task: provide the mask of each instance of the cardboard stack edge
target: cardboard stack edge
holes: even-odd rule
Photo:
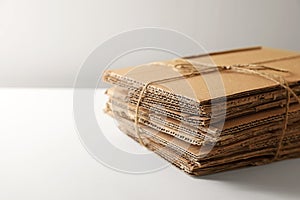
[[[103,81],[114,85],[105,92],[110,97],[105,108],[105,112],[117,120],[120,130],[138,142],[140,137],[146,147],[189,174],[198,175],[204,175],[249,166],[253,166],[265,164],[280,160],[300,157],[300,105],[298,101],[300,94],[300,53],[263,47],[257,47],[196,56],[187,59],[179,59],[150,63],[143,65],[105,71],[102,77]],[[273,81],[260,75],[240,73],[228,70],[226,71],[216,70],[206,74],[200,74],[193,76],[186,76],[183,71],[178,71],[176,66],[183,65],[189,67],[189,63],[200,63],[206,66],[231,66],[252,64],[250,69],[277,77],[288,83],[288,88],[296,95],[292,95],[277,81]],[[148,84],[143,93],[141,91],[146,84]],[[172,79],[172,77],[183,77],[178,79]],[[260,66],[267,67],[258,70]],[[171,79],[170,81],[156,81]]]

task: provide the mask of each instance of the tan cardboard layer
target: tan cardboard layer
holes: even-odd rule
[[[225,89],[225,94],[227,97],[247,91],[251,91],[266,88],[273,87],[279,84],[258,76],[228,71],[218,73],[213,73],[206,76],[196,76],[169,82],[153,85],[153,89],[158,88],[158,92],[161,89],[186,98],[200,102],[211,99],[209,88],[215,90],[220,89],[220,85],[206,85],[206,81],[210,79],[214,80],[220,77]],[[171,67],[162,65],[152,64],[144,65],[113,70],[106,71],[103,76],[104,81],[110,82],[111,77],[117,77],[121,78],[126,76],[126,80],[141,86],[145,83],[177,76],[181,75]],[[233,52],[233,53],[223,55],[221,54],[211,56],[211,60],[218,65],[229,65],[254,63],[267,60],[278,59],[298,55],[300,53],[272,49],[263,47],[263,48],[252,51]],[[277,72],[266,70],[268,73],[277,74],[283,77],[291,83],[296,82],[300,80],[300,58],[293,59],[280,61],[264,64],[270,67],[285,69],[289,71],[290,73]],[[203,58],[194,58],[193,61],[206,62],[207,59]],[[221,91],[212,98],[216,98],[224,96]]]
[[[145,121],[152,121],[174,129],[182,131],[193,136],[198,136],[202,138],[206,137],[207,138],[213,137],[216,133],[221,132],[216,129],[210,126],[209,128],[204,128],[200,126],[193,126],[187,125],[175,119],[170,118],[165,116],[161,116],[153,114],[149,114],[142,111],[139,116],[140,122]],[[280,116],[269,118],[263,115],[259,115],[259,118],[253,118],[256,120],[242,124],[234,122],[240,122],[235,119],[227,120],[223,127],[222,131],[222,135],[228,135],[245,130],[246,130],[255,126],[259,126],[268,123],[271,119],[274,123],[276,121],[282,123],[282,116]],[[121,116],[125,116],[129,119],[134,120],[134,110],[129,109],[129,107],[122,104],[116,104],[112,105],[109,101],[107,104],[107,109],[114,112],[119,112]],[[296,109],[295,109],[293,113],[290,113],[290,117],[294,118],[298,115]],[[245,119],[239,121],[245,121]]]
[[[226,160],[226,157],[217,161],[210,161],[208,166],[204,163],[200,162],[192,162],[185,158],[181,155],[168,146],[166,146],[149,140],[146,143],[148,148],[164,158],[170,162],[174,165],[187,172],[194,175],[203,175],[235,169],[248,166],[254,166],[266,164],[274,161],[273,159],[276,148],[267,148],[259,150],[254,153],[249,152],[245,155],[236,156],[234,159],[230,156],[231,161]],[[295,145],[284,146],[279,160],[300,157],[300,146],[297,142],[293,144]],[[121,130],[137,141],[138,141],[131,129],[129,131],[128,127],[120,126]],[[146,137],[145,141],[148,139]]]
[[[232,118],[251,113],[268,109],[275,107],[279,105],[285,105],[286,101],[286,91],[280,87],[279,89],[263,93],[252,95],[245,97],[232,100],[227,100],[226,105],[226,118]],[[148,92],[144,96],[142,101],[140,105],[142,107],[148,107],[152,108],[158,106],[163,107],[171,112],[174,111],[181,113],[185,113],[193,115],[201,115],[211,117],[212,108],[215,113],[220,110],[224,110],[224,104],[215,104],[202,105],[201,108],[195,105],[187,104],[182,101],[169,98],[153,94]],[[139,94],[139,93],[131,94],[129,90],[124,88],[118,87],[113,87],[106,90],[106,94],[111,97],[110,98],[119,100],[136,106]],[[295,85],[297,86],[291,87],[296,94],[300,95],[300,85]],[[292,96],[292,102],[296,102],[295,98]]]
[[[226,116],[220,116],[219,115],[219,120],[214,119],[213,121],[206,117],[201,116],[199,120],[201,125],[210,124],[211,126],[213,122],[223,121],[225,117],[226,117],[226,120],[231,119],[236,117],[240,117],[247,114],[247,115],[254,114],[257,112],[261,112],[272,108],[272,109],[285,106],[286,104],[286,100],[284,99],[278,100],[273,98],[271,102],[271,99],[268,103],[262,104],[257,103],[258,101],[250,104],[250,108],[241,106],[237,106],[235,110],[239,110],[239,112],[232,112],[235,113],[229,116],[231,117],[228,117],[228,110],[226,110]],[[180,112],[169,109],[164,105],[160,104],[162,103],[161,101],[158,105],[152,106],[144,105],[144,100],[140,105],[140,110],[148,111],[149,113],[149,110],[154,113],[158,115],[164,115],[164,113],[172,118],[173,115],[176,119],[176,116],[181,116],[185,118],[187,118],[182,121],[185,122],[189,123],[188,119],[192,119],[198,116],[194,114],[184,113]],[[118,94],[119,90],[109,90],[108,89],[107,94],[109,94],[111,103],[112,102],[116,102],[114,106],[120,105],[125,109],[126,107],[131,110],[134,110],[136,107],[136,103],[128,103],[126,100],[127,97],[122,94]],[[291,99],[291,103],[297,103],[296,99],[292,97]],[[117,94],[113,95],[112,96],[112,91],[115,91]],[[193,125],[196,123],[194,122],[191,124]]]
[[[192,115],[185,114],[185,115],[164,109],[157,108],[151,108],[151,110],[140,107],[139,111],[139,115],[142,116],[149,116],[158,115],[163,117],[167,117],[171,119],[178,120],[180,123],[194,127],[198,127],[200,130],[203,129],[209,129],[207,128],[214,129],[220,129],[220,124],[221,124],[221,126],[224,121],[225,120],[229,121],[233,121],[236,119],[240,118],[244,119],[245,117],[254,117],[257,115],[255,114],[264,113],[269,113],[271,109],[254,113],[247,115],[241,116],[237,118],[226,119],[226,116],[221,117],[216,121],[213,119],[206,119],[205,117]],[[136,106],[131,105],[127,105],[125,104],[121,101],[113,99],[110,99],[109,102],[112,106],[112,109],[118,109],[118,107],[123,108],[125,112],[128,112],[129,114],[134,113],[131,115],[135,115],[135,112]],[[285,109],[281,107],[283,106],[275,106],[280,108],[274,109],[275,110],[279,110],[283,111]],[[294,106],[298,106],[300,104],[296,103],[290,105]]]
[[[283,107],[284,108],[271,109],[263,112],[259,112],[249,115],[247,115],[237,118],[226,120],[223,127],[222,126],[223,130],[232,129],[235,127],[243,125],[243,124],[248,125],[255,122],[263,122],[269,120],[273,120],[279,116],[279,120],[283,120],[282,119],[281,115],[285,114],[285,108]],[[131,119],[134,119],[135,111],[135,106],[128,105],[124,104],[121,102],[114,102],[110,108],[112,110],[118,110],[125,113],[130,116]],[[300,105],[298,104],[294,104],[290,106],[290,114],[298,112],[300,109]],[[173,122],[179,124],[183,124],[184,122],[177,118],[173,118]],[[145,110],[141,110],[141,115],[146,117],[150,114]],[[197,126],[189,126],[192,128],[200,130],[199,129],[199,125]],[[164,119],[166,119],[167,116],[164,116]],[[216,131],[215,128],[214,131]]]
[[[195,145],[211,144],[216,142],[216,146],[238,142],[238,140],[246,139],[258,134],[262,134],[261,130],[267,129],[270,130],[274,129],[278,129],[282,127],[282,120],[280,116],[279,120],[266,120],[261,122],[265,123],[255,124],[251,127],[244,128],[240,126],[235,127],[235,130],[233,131],[224,132],[220,133],[220,137],[214,137],[204,135],[204,134],[197,136],[190,134],[186,129],[182,128],[175,129],[173,126],[168,126],[168,124],[163,121],[153,121],[151,117],[151,119],[144,119],[140,118],[139,123],[144,126],[148,126],[156,131],[173,136],[188,143]],[[112,111],[108,106],[107,110],[111,111],[114,116],[119,116],[133,122],[134,120],[124,113],[117,111]],[[290,123],[297,121],[300,115],[299,111],[290,116]],[[238,137],[235,136],[238,135]]]
[[[233,150],[238,151],[242,148],[249,148],[246,146],[250,145],[252,149],[255,145],[259,147],[259,144],[251,145],[257,141],[261,141],[261,145],[265,145],[269,143],[274,146],[278,146],[278,138],[282,132],[281,126],[280,125],[273,124],[272,128],[270,128],[263,130],[258,134],[254,134],[250,131],[247,132],[250,137],[239,140],[239,134],[235,135],[231,135],[234,137],[230,140],[233,142],[223,145],[216,145],[210,153],[214,154],[217,151],[222,151],[222,155],[227,151]],[[163,144],[167,144],[181,152],[188,155],[193,158],[198,159],[207,154],[206,150],[210,150],[211,145],[199,146],[189,144],[183,141],[166,134],[154,130],[146,126],[141,125],[140,131],[149,137],[161,142]],[[119,116],[114,115],[114,116],[120,124],[126,124],[123,126],[131,127],[132,130],[134,130],[134,126],[132,122],[126,119]],[[296,131],[294,126],[300,123],[297,121],[288,126],[288,131],[286,135],[285,135],[288,139],[289,132],[294,133],[294,132],[299,133],[300,125],[296,126]],[[221,134],[220,138],[223,136]]]

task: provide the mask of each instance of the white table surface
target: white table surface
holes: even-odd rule
[[[159,198],[174,199],[256,199],[300,199],[300,159],[284,161],[264,166],[247,168],[198,178],[194,178],[171,166],[154,173],[139,175],[124,174],[107,168],[92,158],[82,145],[76,131],[73,115],[73,91],[69,89],[0,89],[0,118],[1,122],[0,131],[0,199],[7,200],[21,199],[30,200],[66,199],[79,200],[85,199],[89,200],[110,199],[155,199]],[[102,109],[104,100],[103,91],[99,91],[99,105],[95,105],[97,109]],[[126,145],[132,146],[129,141],[121,139],[120,145]],[[107,123],[107,126],[114,126],[114,123]],[[112,131],[117,135],[122,133]],[[109,127],[114,131],[116,127]]]

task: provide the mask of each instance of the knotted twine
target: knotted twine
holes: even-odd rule
[[[178,71],[183,74],[180,76],[173,77],[147,82],[142,88],[136,105],[135,112],[134,122],[135,126],[135,132],[138,138],[140,144],[146,147],[144,142],[141,137],[138,125],[139,117],[139,110],[143,97],[147,91],[147,89],[150,85],[155,84],[178,80],[195,76],[198,76],[202,74],[215,72],[218,71],[227,71],[258,76],[272,81],[278,84],[286,90],[286,101],[285,112],[283,120],[282,132],[279,138],[278,146],[273,160],[277,160],[279,156],[282,146],[283,140],[287,130],[290,109],[291,95],[296,99],[300,105],[300,99],[297,95],[289,86],[289,84],[284,77],[276,74],[268,73],[262,70],[268,70],[286,73],[290,73],[288,70],[270,67],[262,64],[273,62],[287,60],[296,58],[300,58],[300,55],[292,56],[269,60],[248,64],[239,64],[223,66],[224,65],[208,65],[185,59],[179,59],[175,61],[181,61],[182,63],[173,65],[174,69]],[[159,62],[154,64],[166,65],[165,63]]]

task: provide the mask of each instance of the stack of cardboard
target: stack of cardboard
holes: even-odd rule
[[[300,157],[300,106],[298,97],[286,91],[290,88],[296,95],[300,95],[300,58],[299,53],[267,48],[257,47],[221,52],[206,55],[201,55],[167,61],[151,63],[139,66],[105,71],[102,78],[105,82],[115,85],[105,93],[110,97],[104,110],[118,121],[120,129],[134,139],[141,142],[149,149],[155,152],[178,167],[191,174],[202,175],[248,166],[265,164],[277,160]],[[219,66],[237,66],[237,64],[253,64],[251,70],[280,78],[275,80],[258,74],[242,73],[232,70],[213,70],[207,73],[196,67],[200,63],[210,69],[215,69],[212,64]],[[188,75],[191,69],[201,70],[197,75]],[[281,87],[284,81],[288,82],[287,88]]]

